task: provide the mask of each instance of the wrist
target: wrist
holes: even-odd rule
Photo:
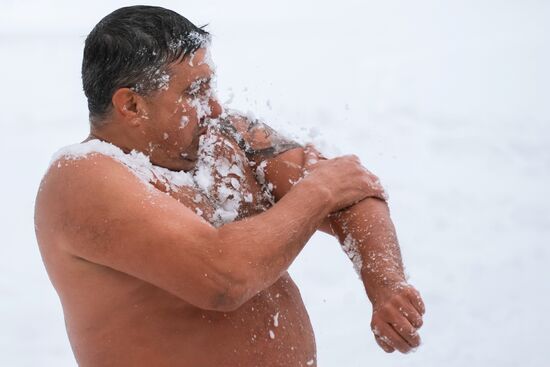
[[[363,269],[361,278],[362,278],[367,295],[374,307],[378,304],[384,302],[384,300],[390,297],[398,291],[409,286],[404,276],[399,274],[382,275],[378,274],[375,278],[372,274],[365,275],[365,269]]]

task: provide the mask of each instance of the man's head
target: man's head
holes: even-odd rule
[[[119,9],[108,15],[97,24],[86,39],[82,68],[82,76],[84,91],[87,97],[92,131],[102,132],[128,149],[137,149],[149,154],[154,163],[173,169],[189,169],[196,154],[200,124],[204,118],[219,115],[221,109],[211,92],[209,81],[214,73],[208,54],[209,34],[179,14],[165,8],[146,6],[133,6]]]

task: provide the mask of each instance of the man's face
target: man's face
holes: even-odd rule
[[[211,81],[214,76],[208,53],[205,48],[201,48],[181,62],[170,66],[170,77],[161,89],[146,97],[147,113],[144,117],[144,133],[149,144],[149,153],[152,163],[161,166],[174,170],[192,170],[196,163],[200,136],[206,132],[205,119],[218,117],[222,113],[222,109],[217,101],[211,86]]]

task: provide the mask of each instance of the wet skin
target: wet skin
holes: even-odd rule
[[[52,166],[44,178],[37,198],[36,211],[37,236],[41,252],[51,280],[61,299],[70,341],[79,365],[84,366],[269,366],[305,366],[315,364],[315,346],[312,328],[297,287],[286,272],[276,281],[235,310],[224,312],[198,307],[162,288],[94,260],[97,256],[104,255],[110,239],[97,240],[116,225],[130,232],[139,230],[140,223],[111,223],[106,219],[98,230],[80,244],[68,239],[66,234],[71,226],[69,210],[64,203],[65,187],[77,187],[75,194],[88,195],[85,186],[95,178],[104,176],[113,182],[129,181],[124,195],[143,193],[142,201],[151,196],[124,166],[110,158],[93,154],[77,162]],[[205,117],[218,117],[222,109],[210,92],[209,81],[213,73],[206,59],[206,49],[199,49],[192,58],[172,66],[169,87],[145,97],[125,88],[118,89],[113,96],[112,120],[99,129],[92,129],[90,139],[97,138],[111,142],[127,152],[134,149],[147,154],[153,164],[173,170],[192,170],[196,165],[199,137],[207,132],[203,124]],[[206,216],[215,210],[206,197],[198,204],[193,200],[198,192],[192,187],[183,187],[177,192],[169,191],[159,182],[151,182],[154,191],[165,192],[193,211],[198,207]],[[246,166],[244,177],[240,178],[242,189],[253,194],[254,202],[241,207],[240,217],[254,215],[262,196],[251,167]],[[78,215],[84,215],[77,228],[91,229],[103,213],[96,210],[82,214],[85,209],[76,208]],[[237,154],[247,159],[236,143],[228,140],[223,151],[217,152],[230,160]],[[207,108],[206,115],[198,110],[198,101]],[[124,217],[140,216],[129,208]],[[90,169],[78,168],[89,163]],[[201,289],[193,289],[199,295]],[[81,252],[91,256],[80,256]]]
[[[80,366],[309,366],[315,361],[315,344],[312,328],[297,287],[287,273],[269,288],[261,292],[233,312],[208,311],[194,306],[158,287],[113,269],[78,258],[64,251],[56,235],[64,228],[53,228],[39,239],[44,260],[53,283],[61,298],[70,340]],[[168,193],[190,209],[200,208],[206,217],[213,209],[204,196],[199,204],[192,200],[198,192],[192,187],[183,187],[180,191]],[[249,168],[245,173],[242,187],[249,187],[254,197],[254,205],[261,199],[260,188]],[[46,176],[45,182],[56,182],[56,169]],[[152,181],[157,190],[164,190],[163,185]],[[52,198],[44,198],[42,205],[47,206]],[[233,145],[234,152],[241,155],[239,148]],[[98,160],[95,165],[101,165],[103,160]]]
[[[373,180],[353,157],[341,157],[306,168],[303,150],[295,150],[288,161],[273,159],[272,167],[275,198],[280,200],[273,209],[256,216],[261,203],[260,187],[251,168],[245,165],[245,175],[239,179],[243,193],[252,193],[255,201],[241,207],[239,218],[251,218],[227,225],[216,231],[196,214],[197,207],[206,218],[215,208],[205,197],[198,205],[193,199],[198,193],[193,188],[184,187],[176,192],[168,190],[161,182],[142,183],[123,165],[109,157],[93,154],[77,160],[62,159],[51,167],[44,178],[36,201],[35,224],[40,249],[50,277],[61,299],[71,344],[79,364],[85,366],[310,366],[316,363],[314,335],[298,289],[285,271],[313,233],[331,213],[350,208],[329,223],[341,240],[348,234],[343,228],[350,228],[360,234],[374,209],[390,224],[387,206],[379,198]],[[192,59],[173,66],[169,87],[147,96],[139,95],[128,88],[120,88],[112,95],[113,109],[108,121],[99,128],[92,128],[90,137],[110,142],[127,152],[134,150],[147,154],[154,165],[174,170],[191,170],[195,167],[199,137],[207,132],[204,117],[219,117],[222,109],[208,88],[212,73],[201,48]],[[401,311],[420,299],[415,290],[389,287],[376,281],[382,277],[400,285],[404,280],[397,243],[372,240],[364,236],[363,256],[369,251],[382,257],[391,252],[396,261],[386,268],[383,261],[375,273],[363,271],[362,277],[375,310],[372,327],[384,326],[376,340],[384,350],[406,352],[420,343],[416,331],[421,325],[421,310],[407,312],[407,321]],[[221,135],[228,143],[218,156],[233,161],[235,154],[247,159],[235,141]],[[380,240],[393,233],[393,227],[378,226]],[[309,175],[293,187],[301,176],[303,169],[309,169]],[[212,243],[228,247],[212,248]],[[206,106],[206,115],[199,113]]]

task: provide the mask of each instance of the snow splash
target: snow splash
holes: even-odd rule
[[[211,131],[201,137],[199,148],[199,156],[195,176],[195,181],[198,187],[207,197],[213,204],[215,209],[211,222],[216,226],[220,226],[226,223],[234,221],[238,217],[241,207],[245,203],[253,203],[253,196],[246,182],[245,167],[248,163],[242,155],[236,154],[233,150],[234,146],[220,135],[216,134]]]
[[[352,262],[355,270],[357,274],[361,277],[361,272],[363,264],[363,260],[360,252],[358,248],[357,241],[351,236],[352,235],[348,233],[341,245],[343,250]]]
[[[82,159],[91,154],[101,154],[112,158],[121,163],[145,185],[151,189],[155,188],[154,182],[161,183],[168,191],[177,192],[184,186],[194,189],[198,192],[192,200],[196,203],[202,202],[201,194],[209,200],[213,207],[213,213],[205,219],[217,227],[235,220],[239,217],[243,204],[251,205],[255,200],[246,181],[245,171],[246,159],[238,154],[233,154],[228,157],[224,156],[224,151],[234,151],[234,145],[213,131],[202,136],[200,140],[199,157],[194,171],[173,171],[152,164],[148,156],[140,152],[134,151],[126,153],[113,144],[98,140],[91,140],[87,142],[68,146],[55,153],[51,162],[51,166],[62,167],[61,159],[72,160]],[[195,212],[200,216],[204,214],[203,210],[199,209]],[[268,207],[262,207],[263,211]]]

